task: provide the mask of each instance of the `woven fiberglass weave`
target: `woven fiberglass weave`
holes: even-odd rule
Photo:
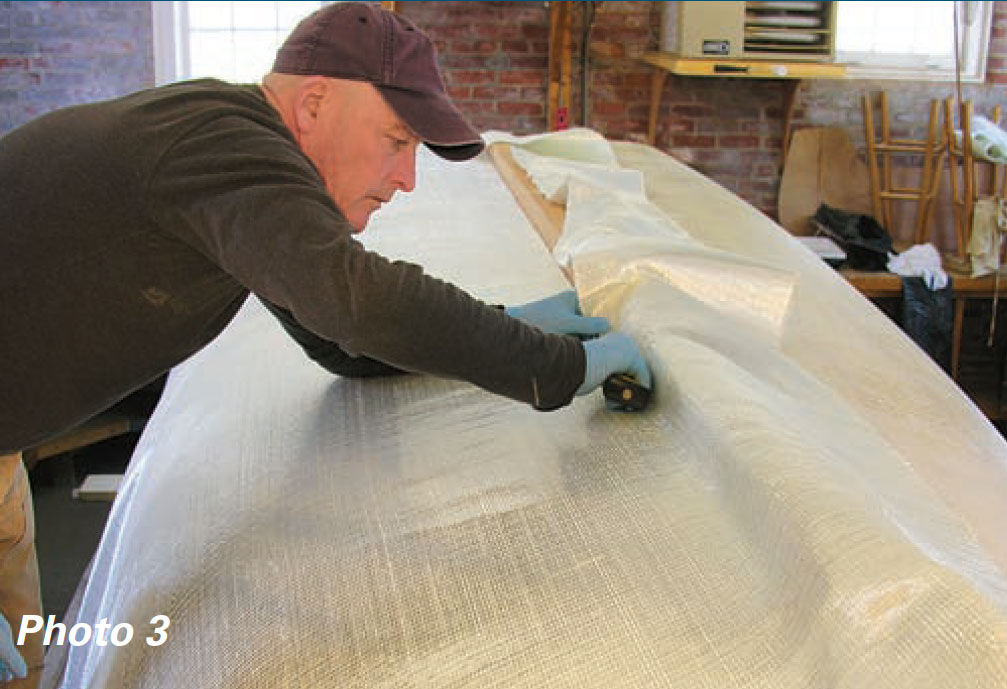
[[[592,210],[593,194],[568,189],[569,217],[586,218],[564,238],[583,305],[637,336],[656,372],[656,402],[641,415],[608,413],[597,393],[554,413],[540,413],[461,383],[418,376],[378,380],[335,379],[309,362],[253,299],[218,341],[176,370],[137,450],[102,541],[79,620],[133,623],[139,640],[125,646],[71,648],[65,688],[325,688],[631,689],[986,688],[1007,687],[1007,471],[1007,446],[971,403],[892,324],[774,224],[724,190],[651,148],[615,145],[620,163],[644,171],[650,210],[623,196]],[[411,259],[490,302],[519,303],[565,287],[557,265],[519,212],[485,156],[466,165],[447,164],[425,154],[415,197],[397,201],[377,216],[366,241],[384,254]],[[158,613],[171,617],[167,643],[153,649],[141,642]]]

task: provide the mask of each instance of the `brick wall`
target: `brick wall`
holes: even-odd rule
[[[61,106],[113,97],[153,85],[153,73],[150,2],[0,2],[0,133]]]
[[[399,2],[400,11],[431,35],[441,54],[441,65],[452,96],[480,129],[504,129],[517,133],[541,132],[546,128],[548,61],[549,11],[546,2],[405,2]],[[642,139],[646,132],[650,77],[647,68],[633,59],[656,45],[659,11],[656,3],[646,2],[599,2],[592,33],[589,125],[613,137]],[[571,118],[573,124],[581,124],[579,43],[586,2],[576,3],[573,12],[574,61]]]
[[[542,131],[546,124],[549,21],[548,10],[543,2],[400,2],[399,10],[428,33],[438,48],[442,69],[452,97],[479,130],[502,129],[522,133]]]

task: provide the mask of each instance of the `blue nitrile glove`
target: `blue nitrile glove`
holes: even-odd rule
[[[578,336],[582,338],[593,337],[607,332],[610,326],[607,319],[602,317],[586,317],[581,315],[576,292],[572,290],[567,290],[544,299],[519,306],[504,308],[507,315],[517,318],[547,333]]]
[[[652,380],[650,370],[635,341],[629,335],[617,332],[583,342],[586,358],[585,378],[575,395],[586,395],[601,385],[610,375],[620,373],[632,375],[642,387],[652,388]]]
[[[15,644],[9,624],[4,616],[0,613],[0,681],[4,682],[16,678],[24,678],[27,674],[27,666]]]

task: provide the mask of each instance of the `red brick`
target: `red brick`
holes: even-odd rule
[[[546,87],[520,87],[520,93],[518,97],[520,100],[529,101],[537,100],[544,101],[546,97]]]
[[[697,150],[692,155],[695,160],[700,163],[712,163],[721,161],[724,157],[724,153],[717,149],[710,149],[706,150]]]
[[[672,113],[679,115],[691,117],[709,117],[713,112],[713,107],[706,105],[690,105],[674,105],[672,108]]]
[[[457,70],[479,70],[487,68],[487,56],[483,55],[449,53],[444,55],[440,59],[440,63],[441,69],[446,71]]]
[[[530,85],[541,85],[546,81],[547,75],[542,71],[511,71],[500,73],[500,83],[505,84]]]
[[[466,101],[457,104],[464,114],[480,114],[495,113],[495,103],[491,101]]]
[[[695,129],[695,123],[691,120],[678,118],[674,118],[670,120],[666,120],[665,128],[669,131],[675,133],[694,133]],[[659,118],[659,127],[661,121]]]
[[[500,29],[498,25],[494,23],[480,24],[470,24],[450,24],[439,27],[429,27],[432,29],[428,33],[439,38],[450,39],[470,40],[477,39],[496,39],[500,37]]]
[[[618,102],[595,102],[591,109],[594,114],[603,116],[622,115],[625,110],[625,104]]]
[[[455,2],[448,4],[446,13],[448,21],[470,24],[499,24],[502,18],[499,11],[493,8],[485,7],[484,3],[470,2]]]
[[[500,27],[499,34],[499,39],[510,40],[515,40],[525,38],[521,25],[511,24],[508,23]]]
[[[776,180],[754,180],[752,184],[752,189],[757,192],[763,192],[766,196],[770,196],[774,194],[776,190]]]
[[[740,123],[740,131],[747,134],[762,134],[770,132],[770,123],[756,120],[752,121],[747,121]]]
[[[634,73],[625,75],[624,84],[636,88],[647,89],[648,97],[652,83],[652,77],[650,74],[638,73]]]
[[[453,100],[468,99],[472,97],[473,93],[472,87],[464,86],[447,86],[446,90],[448,94]]]
[[[456,85],[469,84],[485,84],[494,82],[496,74],[492,71],[485,70],[475,71],[458,71],[456,70],[447,72],[447,80]]]
[[[711,136],[703,136],[683,135],[677,134],[672,137],[672,145],[682,147],[707,148],[713,148],[715,144],[715,137]]]
[[[464,54],[468,53],[485,54],[495,53],[496,47],[495,43],[485,40],[455,40],[450,42],[449,46],[449,50],[454,53],[460,53]]]
[[[548,25],[545,24],[541,25],[523,25],[521,28],[521,35],[526,38],[533,39],[547,39],[549,35],[549,29]]]
[[[544,111],[543,103],[524,103],[516,102],[502,101],[497,103],[497,111],[499,114],[512,115],[542,115]]]
[[[618,86],[624,83],[625,76],[614,70],[605,70],[603,71],[595,71],[592,75],[592,83],[596,86]]]
[[[501,43],[501,48],[504,52],[512,54],[516,53],[521,54],[530,52],[531,43],[526,40],[503,40]]]
[[[627,115],[632,119],[643,122],[644,121],[648,121],[649,117],[650,107],[649,103],[630,103],[626,109]]]
[[[497,86],[495,87],[485,87],[481,89],[477,89],[479,93],[478,97],[496,101],[524,101],[529,100],[522,97],[521,93],[522,89],[514,86]],[[487,92],[492,90],[492,93]]]
[[[741,151],[740,158],[743,164],[762,163],[768,163],[775,162],[778,154],[774,151],[754,150]]]
[[[717,134],[721,135],[734,134],[740,131],[740,123],[730,120],[723,120],[706,118],[698,119],[698,130],[703,133]]]
[[[521,56],[512,56],[510,59],[511,68],[518,71],[526,71],[537,70],[546,71],[548,67],[548,58],[544,55],[523,55]]]

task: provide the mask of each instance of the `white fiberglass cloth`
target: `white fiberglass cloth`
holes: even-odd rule
[[[65,687],[408,687],[777,689],[1007,687],[1007,539],[1007,446],[974,407],[895,327],[779,228],[727,192],[654,150],[617,144],[620,163],[645,172],[647,198],[690,239],[680,244],[703,260],[686,283],[666,279],[677,256],[667,247],[660,266],[638,267],[649,258],[636,250],[571,252],[572,267],[586,306],[639,338],[657,375],[652,408],[635,415],[609,413],[596,393],[554,413],[540,413],[460,383],[417,376],[365,381],[333,378],[308,361],[253,299],[219,340],[176,371],[135,455],[98,553],[79,620],[133,623],[141,640],[120,648],[89,645],[71,649]],[[455,166],[424,156],[416,197],[393,204],[377,218],[368,242],[386,254],[413,258],[491,302],[517,303],[562,289],[561,275],[484,158]],[[753,280],[777,291],[760,317],[740,317],[743,307],[701,293],[718,256],[748,267]],[[166,644],[151,648],[141,642],[158,613],[172,619]]]

